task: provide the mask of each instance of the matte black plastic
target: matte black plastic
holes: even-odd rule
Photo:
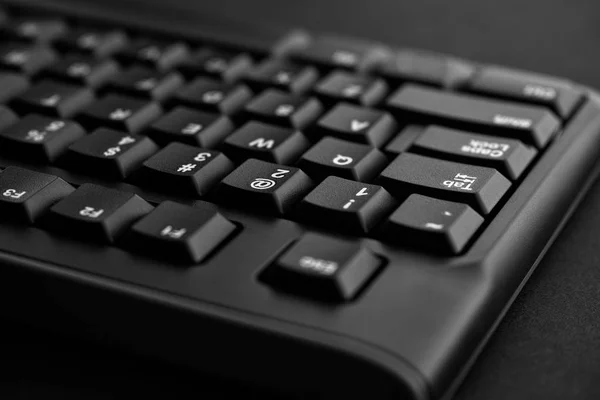
[[[3,312],[49,327],[93,338],[107,338],[124,347],[211,371],[312,397],[316,393],[342,398],[405,399],[428,399],[442,397],[455,383],[474,356],[596,176],[596,161],[600,155],[600,108],[594,94],[587,92],[590,99],[575,113],[564,130],[555,137],[523,179],[495,209],[491,222],[482,227],[481,234],[462,256],[448,258],[429,255],[363,238],[361,244],[388,263],[354,302],[341,305],[329,305],[279,293],[258,281],[258,275],[284,248],[302,235],[306,228],[294,222],[217,207],[220,213],[243,228],[227,245],[227,250],[212,255],[205,263],[184,269],[116,248],[58,237],[34,227],[0,225],[0,301],[15,306],[2,308]],[[158,8],[137,12],[134,24],[197,38],[215,22],[208,22],[204,30],[199,19],[166,13]],[[131,2],[85,3],[57,0],[51,8],[128,24]],[[57,175],[72,183],[95,182],[137,193],[150,202],[165,200],[165,196],[124,183],[116,184],[53,168],[0,158],[0,166],[19,165]],[[264,34],[257,42],[276,43]],[[176,200],[193,205],[195,200],[180,198]]]

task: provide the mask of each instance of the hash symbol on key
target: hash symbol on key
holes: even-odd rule
[[[189,172],[196,168],[197,165],[195,164],[188,164],[190,163],[182,165],[177,169],[177,172],[181,172],[184,173]]]

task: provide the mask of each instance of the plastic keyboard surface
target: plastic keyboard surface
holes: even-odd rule
[[[375,398],[435,399],[450,394],[594,177],[600,145],[600,103],[592,91],[567,80],[352,39],[299,32],[260,38],[261,43],[197,35],[185,20],[153,22],[143,14],[132,24],[117,10],[59,4],[28,8],[6,5],[0,14],[0,252],[2,298],[14,302],[29,299],[11,312],[32,320],[47,312],[66,313],[84,333],[105,334],[127,347],[310,398],[318,393]]]

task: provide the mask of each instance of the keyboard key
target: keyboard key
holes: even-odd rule
[[[16,114],[8,108],[2,105],[0,105],[0,134],[8,127],[12,125],[17,122],[18,118]]]
[[[250,71],[245,77],[245,81],[254,91],[259,92],[266,89],[275,88],[296,94],[304,93],[311,88],[317,80],[319,76],[318,72],[315,67],[301,65],[282,59],[269,59]]]
[[[414,192],[444,199],[468,204],[478,211],[484,214],[489,214],[506,193],[511,185],[510,181],[494,169],[463,164],[440,160],[409,153],[402,153],[380,174],[379,183],[393,194],[399,198],[403,198]]]
[[[328,106],[332,106],[339,102],[345,101],[365,106],[372,106],[380,102],[388,92],[386,83],[380,79],[368,76],[351,74],[343,71],[334,71],[321,81],[314,89],[314,93],[322,102]]]
[[[536,156],[537,152],[534,148],[527,146],[516,140],[497,138],[499,137],[481,135],[435,126],[429,126],[416,140],[410,150],[423,154],[465,163],[483,165],[496,169],[512,180],[517,180],[523,172]]]
[[[150,212],[153,208],[150,204],[135,194],[107,188],[92,184],[83,184],[73,193],[52,206],[45,224],[50,229],[79,238],[86,238],[107,243],[114,243],[116,239],[122,235],[127,228],[137,220]]]
[[[442,55],[417,51],[403,50],[396,53],[381,64],[377,70],[377,74],[382,76],[392,85],[396,87],[409,82],[417,83],[442,88],[454,88],[462,85],[473,75],[474,67],[461,60]]]
[[[231,135],[224,140],[223,149],[233,160],[240,162],[250,158],[254,158],[281,164],[293,164],[296,160],[309,146],[309,142],[300,132],[289,129],[263,123],[252,121],[245,124]]]
[[[386,59],[389,55],[387,50],[381,46],[374,44],[356,40],[334,37],[319,37],[314,40],[305,47],[294,50],[290,55],[294,59],[298,61],[313,64],[325,70],[330,69],[339,68],[355,70],[366,70],[371,69],[376,65]]]
[[[466,245],[474,236],[484,219],[470,207],[464,204],[446,201],[424,196],[417,194],[413,194],[391,215],[383,228],[383,236],[390,243],[417,247],[431,253],[458,254],[464,250]]]
[[[94,94],[90,89],[65,83],[60,83],[48,80],[43,80],[31,87],[12,101],[11,106],[16,112],[22,115],[33,113],[44,114],[52,117],[69,118],[76,114],[94,101]]]
[[[245,105],[252,97],[252,93],[246,86],[219,82],[209,78],[198,78],[188,85],[178,90],[173,100],[174,103],[180,104],[194,108],[199,108],[208,111],[229,115],[235,113]]]
[[[142,97],[148,99],[162,102],[172,95],[177,89],[183,85],[184,81],[182,76],[176,72],[164,73],[159,72],[143,67],[133,67],[128,70],[121,73],[111,79],[108,85],[109,90],[129,95]]]
[[[461,94],[440,91],[413,85],[405,85],[387,100],[387,106],[401,122],[416,121],[428,124],[437,124],[487,134],[512,137],[525,142],[534,144],[539,148],[543,148],[560,128],[560,122],[551,112],[541,107],[523,105]]]
[[[127,96],[113,94],[109,94],[84,110],[78,117],[82,124],[91,130],[101,127],[106,127],[125,132],[136,133],[140,131],[161,115],[162,110],[159,104]]]
[[[53,18],[41,17],[26,17],[16,19],[3,26],[1,32],[2,36],[14,39],[42,43],[47,43],[52,42],[61,37],[67,32],[67,25],[61,20]]]
[[[46,163],[52,162],[62,155],[72,143],[85,135],[84,129],[78,124],[74,122],[66,120],[42,116],[34,114],[30,114],[9,127],[0,131],[0,151],[3,155],[20,159],[27,159]]]
[[[67,167],[74,171],[88,173],[92,175],[103,176],[120,179],[127,177],[131,172],[140,166],[144,161],[158,150],[158,146],[148,137],[116,131],[104,128],[99,128],[91,134],[78,140],[70,146],[64,161]]]
[[[10,73],[0,73],[0,103],[4,103],[9,101],[15,97],[26,91],[29,87],[29,81],[23,76],[18,74]]]
[[[123,49],[127,44],[128,39],[124,32],[117,30],[106,30],[84,27],[80,27],[70,32],[56,41],[56,47],[62,51],[73,52],[98,58],[105,58]]]
[[[226,204],[230,204],[236,207],[241,207],[256,211],[279,214],[285,213],[307,193],[312,189],[312,180],[297,168],[274,164],[254,159],[246,161],[223,180],[219,186],[217,195],[220,201]]]
[[[299,167],[312,178],[319,181],[324,179],[329,176],[337,176],[348,179],[364,182],[372,181],[383,169],[387,165],[388,161],[384,154],[377,149],[367,145],[364,145],[329,137],[325,137],[316,144],[302,156],[298,164]]]
[[[98,88],[104,85],[110,79],[114,76],[119,73],[119,66],[115,61],[107,59],[105,60],[95,59],[88,56],[70,55],[53,64],[43,71],[44,76],[54,79],[63,81],[83,86],[88,86],[92,88]]]
[[[141,170],[135,180],[142,185],[162,192],[191,195],[195,197],[206,195],[217,183],[234,169],[234,164],[223,154],[217,151],[209,150],[174,142],[170,144],[144,162]]]
[[[261,275],[261,279],[277,290],[287,291],[316,299],[336,302],[353,300],[363,290],[368,282],[382,265],[382,260],[358,242],[345,240],[314,233],[307,233],[290,247],[271,265]]]
[[[244,115],[246,119],[254,119],[268,123],[298,129],[303,129],[310,124],[322,113],[323,109],[319,101],[313,98],[305,98],[292,95],[274,89],[270,89],[265,91],[248,103],[244,108]]]
[[[75,190],[74,188],[63,180],[55,176],[28,170],[17,167],[9,166],[0,173],[0,213],[3,219],[13,219],[33,223],[55,203],[68,195]]]
[[[234,125],[230,118],[214,113],[193,110],[185,107],[176,107],[152,124],[146,132],[155,142],[162,146],[174,141],[185,143],[205,148],[214,148],[224,140],[234,129]]]
[[[426,128],[424,127],[426,126],[409,124],[404,127],[401,132],[394,137],[385,147],[385,153],[392,159],[398,155],[402,153],[407,151],[412,145],[422,134]]]
[[[316,125],[310,129],[308,133],[314,137],[319,138],[326,136],[331,136],[350,141],[369,144],[375,147],[380,147],[386,143],[396,131],[396,122],[388,113],[376,110],[365,108],[344,103],[340,103],[334,108],[317,121]]]
[[[236,231],[236,226],[220,214],[211,203],[198,202],[192,207],[168,201],[162,203],[151,213],[133,225],[125,243],[131,248],[143,254],[150,256],[157,256],[180,262],[191,263],[200,263]]]
[[[57,57],[56,53],[48,47],[39,46],[24,44],[13,44],[5,44],[0,46],[0,69],[8,70],[30,76],[34,75],[51,64],[56,61]]]
[[[195,78],[199,76],[206,76],[218,79],[225,82],[234,82],[251,69],[252,63],[250,56],[244,53],[210,49],[205,48],[198,51],[180,65],[177,69],[181,72],[188,78]]]
[[[152,67],[157,70],[162,71],[170,70],[181,63],[189,57],[189,50],[186,44],[182,42],[173,42],[150,39],[136,39],[121,51],[116,54],[118,60],[126,64],[130,64],[137,63]]]
[[[298,221],[320,225],[327,229],[343,232],[367,233],[371,231],[376,224],[392,211],[397,204],[391,195],[383,187],[348,180],[333,176],[327,178],[303,199],[298,208]]]
[[[568,118],[583,99],[582,91],[574,88],[570,82],[549,77],[495,67],[487,67],[479,70],[467,86],[468,91],[539,105],[550,108],[563,119]]]

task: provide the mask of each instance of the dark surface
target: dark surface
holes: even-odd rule
[[[499,2],[479,0],[461,1],[423,1],[373,0],[369,1],[331,0],[292,1],[270,0],[251,1],[222,0],[217,3],[202,2],[198,6],[241,20],[249,19],[264,24],[274,21],[281,25],[300,26],[319,31],[330,31],[373,38],[394,44],[440,51],[481,61],[514,66],[571,78],[600,89],[600,55],[598,43],[600,36],[600,3],[594,0],[507,0]],[[600,397],[600,270],[597,264],[600,257],[600,184],[596,184],[537,269],[458,392],[457,399],[594,399]],[[27,398],[100,399],[158,397],[171,398],[221,398],[228,394],[248,398],[259,397],[256,392],[236,389],[226,382],[115,350],[63,338],[6,321],[1,334],[0,399]]]

